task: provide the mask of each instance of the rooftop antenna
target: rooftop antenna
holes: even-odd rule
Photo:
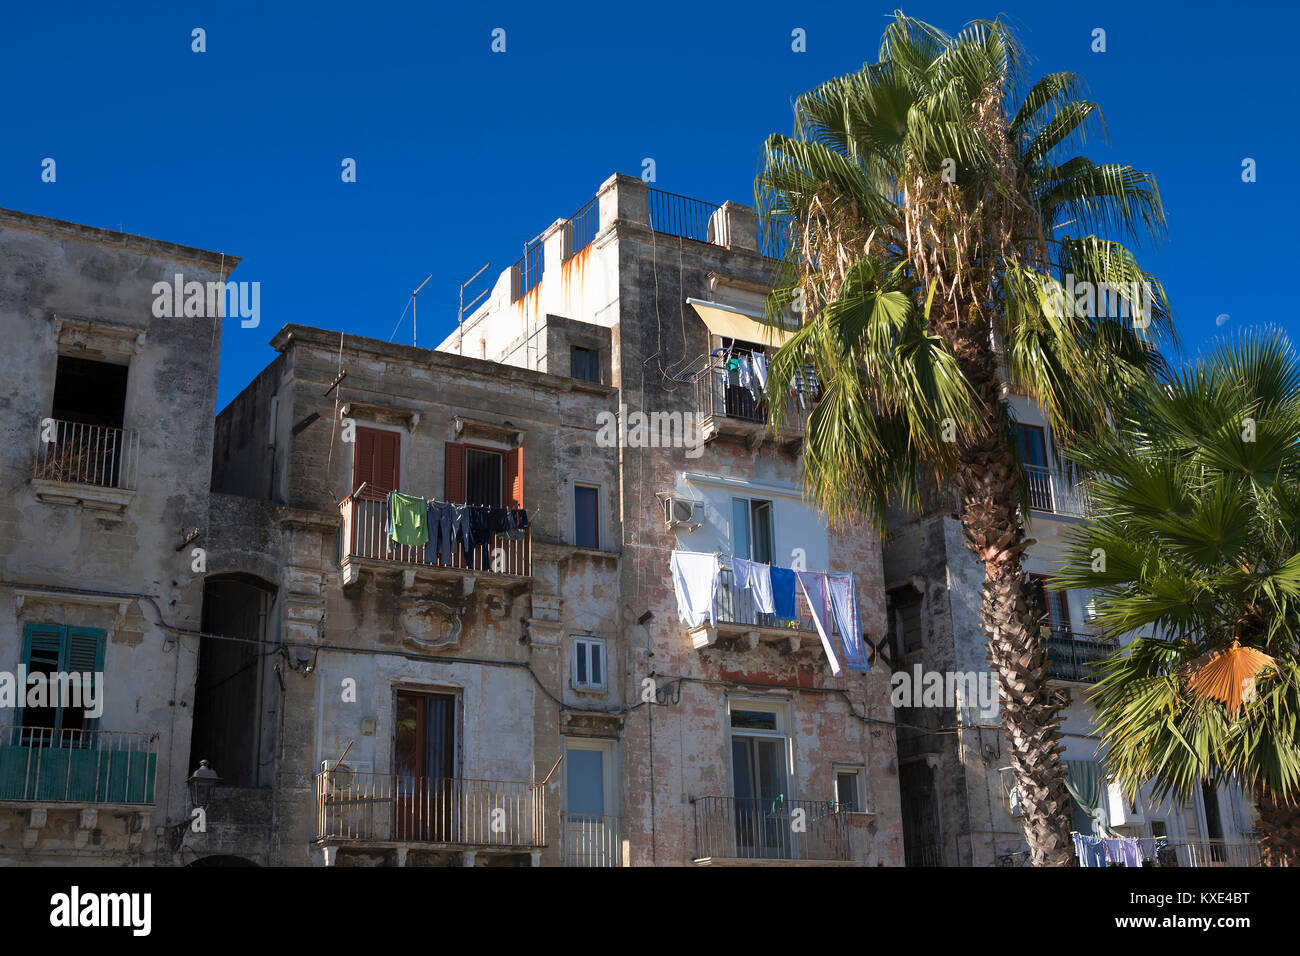
[[[413,330],[413,347],[418,347],[417,341],[418,329],[416,307],[416,297],[418,294],[431,279],[431,273],[412,294]]]
[[[488,269],[491,263],[489,261],[465,282],[461,284],[459,292],[458,329],[458,352],[463,356],[463,320],[467,307],[464,300],[464,292],[468,286]],[[469,303],[468,307],[471,311],[475,306],[490,290],[486,288]]]

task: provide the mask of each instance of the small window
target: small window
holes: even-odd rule
[[[605,670],[606,666],[605,641],[599,638],[575,637],[571,639],[572,653],[572,685],[577,688],[599,690],[605,689]]]
[[[574,491],[574,516],[575,546],[593,549],[599,548],[599,509],[597,488],[589,486],[576,485]]]
[[[599,360],[599,351],[579,346],[571,346],[571,377],[579,380],[596,383],[600,383],[601,378]]]
[[[758,499],[732,498],[732,538],[733,556],[767,564],[772,564],[774,551],[772,509],[772,502]]]
[[[778,731],[777,714],[771,711],[762,711],[738,709],[731,709],[731,728],[738,729]]]
[[[862,768],[837,768],[835,774],[835,797],[838,808],[841,812],[863,812],[864,806],[862,780],[863,772]]]

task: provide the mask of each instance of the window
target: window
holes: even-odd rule
[[[594,549],[599,548],[599,516],[598,489],[592,486],[574,485],[574,542],[576,546]]]
[[[1017,449],[1023,463],[1028,466],[1046,468],[1048,464],[1045,434],[1043,427],[1013,423],[1012,429]]]
[[[571,377],[583,381],[599,383],[601,379],[599,360],[599,351],[579,346],[571,346]]]
[[[353,484],[351,492],[365,484],[366,488],[360,497],[374,499],[384,498],[390,491],[400,490],[400,454],[401,436],[397,432],[358,426],[355,431]]]
[[[612,741],[578,738],[564,738],[564,804],[562,845],[565,864],[572,866],[616,866],[620,862],[621,850],[614,745]]]
[[[772,564],[774,551],[773,533],[772,502],[756,499],[732,498],[732,544],[734,556],[740,558],[768,564]]]
[[[733,701],[730,706],[731,760],[736,854],[746,858],[777,858],[788,855],[790,848],[789,831],[790,821],[777,808],[791,797],[787,772],[789,740],[784,733],[782,704],[756,701]]]
[[[51,416],[57,420],[113,428],[123,428],[128,370],[126,366],[61,355],[57,359],[56,378]]]
[[[498,508],[502,506],[502,453],[467,447],[465,451],[466,482],[466,503]]]
[[[20,725],[25,728],[46,728],[71,731],[93,730],[98,718],[97,708],[100,689],[95,683],[103,667],[105,632],[97,629],[56,625],[26,624],[24,631],[23,663],[29,676],[40,675],[46,689],[46,707],[22,707]],[[58,676],[90,674],[90,686]],[[62,742],[66,745],[79,745],[75,734]]]
[[[899,657],[924,649],[924,633],[922,625],[922,596],[914,586],[908,585],[890,593],[890,610],[893,616],[893,625],[892,632],[894,647]]]
[[[134,460],[138,452],[133,435],[123,430],[128,368],[124,366],[59,354],[50,416],[54,425],[41,425],[42,439],[34,476],[41,479],[113,488],[130,487],[134,480]]]
[[[864,770],[860,767],[837,767],[835,771],[835,799],[839,810],[843,812],[862,812],[865,807],[863,780]]]
[[[605,689],[606,647],[604,639],[587,637],[572,637],[571,642],[572,649],[571,660],[571,675],[572,685],[577,688],[599,690]]]
[[[523,448],[519,447],[506,451],[477,447],[455,442],[446,442],[445,449],[443,500],[456,503],[482,504],[492,507],[523,508]]]
[[[1012,430],[1018,453],[1025,468],[1025,476],[1028,487],[1031,508],[1051,513],[1054,509],[1051,477],[1048,467],[1047,447],[1044,429],[1040,427],[1013,423]]]
[[[1052,637],[1067,639],[1072,638],[1072,630],[1068,599],[1068,591],[1051,587],[1050,578],[1043,575],[1029,574],[1029,590],[1040,611],[1042,624],[1050,633]]]

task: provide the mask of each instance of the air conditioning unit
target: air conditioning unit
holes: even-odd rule
[[[1107,791],[1107,807],[1110,826],[1121,826],[1144,823],[1145,819],[1141,799],[1135,801],[1129,800],[1118,783],[1109,781]]]
[[[671,530],[695,530],[701,527],[703,523],[696,520],[696,515],[701,502],[691,500],[677,496],[670,495],[661,497],[661,502],[664,510],[665,526]]]

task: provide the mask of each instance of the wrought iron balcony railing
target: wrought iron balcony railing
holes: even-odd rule
[[[580,867],[621,867],[622,821],[619,816],[573,813],[562,813],[563,862],[565,866]]]
[[[406,565],[445,568],[483,573],[527,577],[531,575],[531,553],[529,533],[518,539],[495,535],[485,551],[480,545],[468,548],[458,544],[450,548],[449,559],[444,563],[436,545],[410,546],[397,543],[389,535],[389,509],[386,497],[353,493],[340,503],[342,522],[340,538],[340,563],[352,558],[368,559]]]
[[[815,632],[815,624],[803,595],[796,593],[796,618],[792,620],[779,618],[775,615],[757,611],[752,590],[735,585],[733,570],[725,569],[720,570],[718,588],[715,594],[715,613],[718,623],[744,625],[753,627],[784,628],[800,631]],[[831,633],[837,633],[833,615],[828,611],[829,619],[825,623]]]
[[[158,734],[92,730],[79,730],[16,726],[0,726],[0,801],[25,801],[47,803],[150,805],[155,802]]]
[[[43,419],[38,425],[38,443],[32,474],[34,478],[70,484],[89,485],[135,491],[139,453],[139,434],[133,430],[50,419]]]
[[[726,359],[710,358],[691,376],[694,385],[697,427],[703,431],[711,424],[715,427],[726,422],[764,425],[768,419],[768,403],[773,399],[759,390],[757,395],[750,388],[740,384],[738,370],[729,368]],[[796,390],[786,397],[787,405],[782,423],[782,431],[801,436],[818,397],[817,389],[810,379],[801,379]]]
[[[1090,512],[1091,504],[1083,484],[1068,484],[1063,475],[1047,467],[1025,464],[1024,470],[1029,492],[1030,503],[1033,510],[1070,517],[1086,517]]]
[[[1090,683],[1096,681],[1094,663],[1113,654],[1118,648],[1118,642],[1089,635],[1060,630],[1049,630],[1044,637],[1048,657],[1047,672],[1049,677],[1061,680]]]
[[[522,782],[475,779],[428,777],[328,769],[316,775],[317,840],[335,842],[408,842],[473,847],[544,847],[545,788]]]
[[[740,798],[705,796],[694,799],[698,859],[754,859],[832,862],[853,860],[847,815],[835,801]]]

